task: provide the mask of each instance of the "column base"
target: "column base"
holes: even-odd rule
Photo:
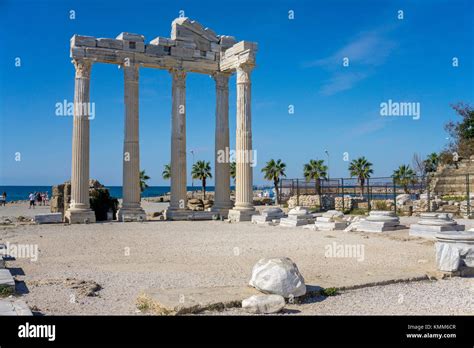
[[[80,223],[95,223],[96,219],[94,211],[90,209],[67,209],[64,215],[64,221],[67,223],[73,224]]]
[[[134,222],[138,221],[139,222],[146,221],[146,215],[145,211],[141,208],[132,209],[122,208],[118,210],[117,218],[118,216],[118,221],[125,222]]]
[[[233,209],[228,212],[228,219],[232,222],[238,222],[251,221],[252,216],[258,213],[254,210],[241,210]]]
[[[179,221],[188,220],[188,216],[190,216],[193,212],[192,210],[188,209],[166,209],[164,213],[165,219],[168,220]]]
[[[215,205],[211,208],[211,212],[217,213],[222,217],[227,218],[230,210],[233,208],[233,204],[230,200],[228,203],[229,204],[219,204]]]

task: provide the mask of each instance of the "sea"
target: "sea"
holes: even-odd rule
[[[0,194],[6,191],[7,197],[7,201],[28,200],[29,193],[40,192],[48,192],[50,199],[52,195],[52,186],[0,186]],[[141,196],[145,198],[148,197],[154,197],[164,195],[170,191],[170,186],[150,186],[145,189]],[[122,186],[106,186],[109,190],[111,196],[117,198],[122,198]],[[187,189],[189,191],[199,191],[202,189],[201,186],[188,186]],[[206,192],[214,192],[214,186],[206,186]],[[265,189],[269,187],[258,187],[258,189]],[[235,189],[232,185],[230,189]]]
[[[48,192],[50,199],[52,195],[52,186],[0,186],[0,194],[6,192],[8,201],[28,200],[29,194],[33,192]],[[164,195],[170,191],[170,186],[151,186],[142,191],[142,197],[152,197]],[[106,186],[109,190],[111,196],[117,198],[122,198],[122,186]],[[201,187],[195,186],[194,187],[188,186],[187,189],[189,191],[197,191],[201,190]],[[210,186],[206,188],[206,192],[210,192],[214,191],[214,186]]]

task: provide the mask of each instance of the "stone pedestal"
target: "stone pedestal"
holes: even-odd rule
[[[90,136],[89,133],[90,79],[90,75],[92,63],[86,60],[73,60],[76,69],[75,80],[74,105],[73,130],[72,149],[71,194],[71,203],[64,216],[66,222],[73,223],[84,223],[95,222],[95,213],[90,209],[89,196],[89,154],[90,150],[89,140]]]
[[[118,220],[123,222],[134,221],[142,221],[146,220],[146,212],[141,208],[140,171],[139,148],[139,104],[138,100],[139,88],[138,79],[139,69],[137,65],[133,64],[123,65],[124,75],[124,97],[125,103],[124,142],[123,165],[123,199],[122,206],[118,212]]]
[[[466,227],[463,225],[458,225],[456,221],[452,219],[450,214],[444,213],[421,213],[420,216],[420,221],[416,224],[410,225],[409,235],[413,236],[417,236],[431,239],[435,238],[436,233],[444,232],[463,231]]]
[[[296,207],[289,211],[288,216],[287,218],[282,218],[280,221],[280,226],[287,227],[294,227],[306,225],[314,222],[314,217],[309,213],[307,209],[299,207]]]
[[[394,212],[390,211],[371,211],[366,219],[359,222],[358,224],[357,231],[364,232],[374,232],[376,233],[396,230],[397,226],[399,226],[399,219]]]
[[[314,229],[323,231],[344,230],[347,226],[347,222],[343,220],[344,214],[341,212],[335,210],[331,210],[324,213],[321,217],[317,217],[314,225]]]
[[[250,72],[254,66],[244,65],[237,68],[237,116],[236,139],[236,200],[234,208],[229,213],[229,219],[236,222],[241,221],[250,221],[252,215],[256,214],[253,204],[253,169],[251,165],[253,152],[252,147],[251,110],[251,89]]]
[[[436,243],[435,247],[436,253],[436,262],[439,270],[445,272],[458,273],[461,275],[474,275],[474,229],[467,231],[445,232],[438,233],[435,235]]]
[[[186,165],[186,97],[186,71],[178,69],[172,69],[170,72],[172,76],[172,114],[171,159],[171,198],[170,205],[165,214],[166,218],[170,220],[186,220],[191,211],[187,208]]]
[[[279,220],[286,215],[284,213],[280,208],[270,207],[272,208],[265,208],[260,215],[253,215],[251,219],[251,222],[257,224],[267,224],[271,222],[273,222],[273,220]]]

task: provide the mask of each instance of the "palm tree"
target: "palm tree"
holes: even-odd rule
[[[409,165],[401,165],[398,169],[394,170],[392,177],[393,178],[395,183],[403,187],[405,193],[407,194],[409,193],[408,186],[411,184],[415,184],[416,182],[416,175],[412,168],[411,169]]]
[[[202,161],[197,161],[192,167],[192,172],[191,174],[193,179],[200,179],[202,182],[203,196],[205,200],[205,196],[206,180],[208,178],[212,178],[210,162]]]
[[[164,169],[162,173],[162,175],[163,179],[168,180],[171,178],[171,168],[170,164],[166,164],[164,167]]]
[[[273,181],[276,197],[275,201],[277,205],[279,202],[279,190],[278,186],[280,181],[280,177],[286,177],[285,170],[287,165],[280,160],[279,158],[276,162],[272,159],[266,163],[265,167],[260,171],[264,173],[264,178],[267,180]]]
[[[434,152],[427,156],[427,157],[424,162],[425,166],[425,171],[428,173],[435,172],[437,169],[439,161],[439,156],[438,154]]]
[[[348,170],[349,169],[351,177],[357,177],[361,190],[361,195],[363,195],[363,191],[366,179],[369,179],[371,174],[373,174],[373,169],[371,168],[373,164],[368,161],[365,157],[361,157],[354,160],[350,163]]]
[[[234,182],[235,184],[236,172],[236,162],[234,161],[230,163],[230,176],[233,180],[234,178]]]
[[[146,188],[148,188],[149,187],[146,182],[146,181],[150,179],[150,178],[147,174],[146,176],[145,170],[141,170],[139,175],[140,181],[140,189],[142,193]]]
[[[304,166],[304,176],[307,181],[315,180],[315,186],[317,195],[321,195],[321,190],[320,179],[324,179],[327,178],[327,173],[328,167],[324,164],[324,160],[311,160],[306,164]]]

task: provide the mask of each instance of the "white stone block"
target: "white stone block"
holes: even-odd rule
[[[88,36],[74,35],[71,39],[71,46],[79,46],[96,47],[96,38],[94,37]]]
[[[123,50],[127,51],[138,52],[145,52],[145,46],[143,42],[123,40]]]
[[[27,305],[23,300],[8,298],[0,299],[0,316],[32,316],[32,312]]]
[[[285,306],[285,300],[283,296],[279,295],[254,295],[242,301],[242,308],[246,311],[250,313],[257,314],[267,314],[276,313],[282,310]]]
[[[143,35],[131,33],[123,32],[116,37],[117,40],[131,41],[140,42],[144,42],[144,38],[145,39]]]
[[[52,223],[61,223],[63,222],[63,218],[62,213],[48,213],[44,214],[39,214],[35,215],[34,219],[34,223],[35,222],[39,224]]]
[[[166,55],[169,53],[165,50],[165,46],[160,45],[148,44],[145,47],[145,51],[146,53],[151,55],[160,56]]]
[[[14,292],[15,288],[15,282],[13,277],[8,269],[2,268],[4,269],[0,269],[0,288],[3,288],[8,289],[12,292]]]
[[[177,45],[175,44],[177,43],[173,40],[167,38],[161,37],[157,37],[149,42],[151,43],[149,44],[157,45],[168,46],[168,47]]]
[[[326,231],[342,230],[346,228],[348,223],[344,222],[330,222],[316,221],[314,224],[315,230]]]
[[[107,48],[112,49],[117,49],[122,50],[123,48],[123,42],[124,41],[120,40],[105,38],[98,38],[97,41],[97,47]]]

